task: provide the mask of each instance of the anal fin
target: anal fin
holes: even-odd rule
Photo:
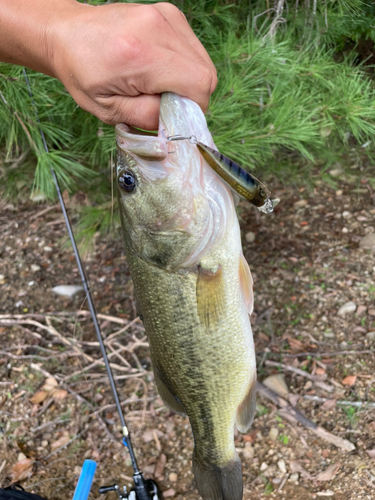
[[[242,253],[241,253],[239,265],[239,276],[242,295],[249,315],[251,315],[253,308],[253,281],[250,270],[249,266]]]
[[[237,407],[236,422],[236,427],[240,432],[245,433],[249,428],[252,424],[255,412],[256,400],[256,376],[255,374],[250,384],[248,392],[241,404]]]

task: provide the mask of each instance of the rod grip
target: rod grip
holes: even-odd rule
[[[95,461],[91,460],[85,460],[82,469],[75,491],[74,495],[73,500],[87,500],[90,492],[95,473],[97,465]]]

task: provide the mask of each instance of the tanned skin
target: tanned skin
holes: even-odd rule
[[[161,92],[171,91],[194,100],[206,111],[209,99],[217,83],[216,70],[208,54],[189,26],[184,15],[174,6],[168,3],[159,3],[152,5],[128,4],[109,4],[94,6],[80,3],[75,0],[0,0],[0,61],[25,66],[54,77],[61,81],[80,107],[93,114],[106,123],[114,125],[121,122],[149,130],[158,128],[160,97]]]

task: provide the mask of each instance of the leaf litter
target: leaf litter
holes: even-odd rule
[[[284,394],[293,407],[319,428],[353,445],[352,452],[345,451],[299,423],[291,423],[281,408],[259,394],[255,422],[247,435],[235,434],[235,445],[243,464],[244,500],[267,498],[304,500],[321,497],[345,500],[356,490],[356,500],[371,499],[373,494],[372,474],[374,457],[375,419],[365,404],[375,402],[372,379],[375,367],[372,336],[366,335],[375,329],[374,254],[358,244],[363,237],[373,233],[374,206],[353,194],[353,185],[337,180],[340,189],[334,190],[321,183],[314,192],[273,186],[282,201],[270,217],[259,216],[245,204],[240,204],[243,234],[254,233],[257,237],[244,239],[244,251],[252,269],[255,285],[255,311],[252,317],[260,380],[282,374]],[[117,480],[128,486],[132,473],[128,455],[121,443],[120,427],[91,323],[81,296],[77,295],[70,299],[54,295],[51,288],[64,284],[81,285],[69,247],[65,250],[60,243],[65,231],[58,208],[48,210],[35,220],[30,217],[48,207],[28,203],[1,213],[8,225],[0,243],[1,304],[0,319],[2,384],[0,388],[0,421],[5,430],[0,446],[1,484],[21,479],[23,486],[53,500],[72,495],[84,458],[92,458],[98,462],[98,473],[93,486],[93,498],[99,498],[97,487]],[[120,239],[96,238],[94,251],[85,262],[112,364],[140,465],[148,477],[157,478],[165,497],[180,500],[197,500],[191,470],[192,436],[187,419],[170,413],[159,398],[155,386],[142,324],[137,319],[133,292]],[[356,304],[356,310],[338,317],[340,307],[349,302]],[[29,454],[19,462],[17,456],[26,449]],[[359,412],[351,403],[364,403]],[[338,406],[337,401],[346,401],[347,406]],[[285,463],[286,474],[278,466]]]

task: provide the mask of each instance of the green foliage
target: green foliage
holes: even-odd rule
[[[284,434],[280,434],[279,438],[278,438],[280,442],[281,442],[286,445],[288,444],[289,440],[289,436],[288,436]]]
[[[355,428],[358,420],[358,416],[356,415],[358,410],[356,407],[349,406],[347,407],[343,407],[343,410],[347,417],[349,421],[352,428]]]
[[[280,19],[276,19],[278,5],[283,0],[238,0],[234,3],[226,0],[178,0],[175,4],[184,11],[190,24],[209,52],[218,70],[219,84],[212,97],[207,119],[218,149],[250,169],[261,172],[259,177],[271,172],[286,181],[299,172],[308,178],[314,164],[331,164],[338,153],[344,155],[355,145],[368,144],[362,151],[373,159],[373,140],[375,129],[375,96],[373,80],[358,62],[358,54],[345,49],[349,41],[352,45],[363,39],[375,40],[374,22],[375,5],[359,0],[332,0],[324,2],[294,2],[285,6]],[[57,80],[28,70],[41,127],[46,137],[51,152],[47,155],[43,150],[34,108],[23,79],[22,68],[0,63],[0,174],[5,196],[29,197],[31,189],[51,199],[55,196],[49,166],[54,168],[63,188],[71,192],[83,188],[95,202],[94,207],[83,210],[80,225],[84,235],[90,239],[100,227],[108,228],[111,222],[110,171],[115,144],[113,129],[79,108]],[[274,30],[274,21],[280,21]],[[101,0],[92,3],[106,3]]]

